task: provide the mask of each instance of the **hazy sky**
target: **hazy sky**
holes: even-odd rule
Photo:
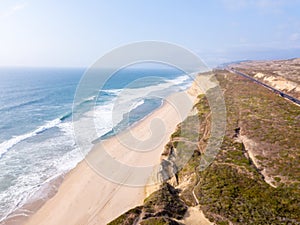
[[[269,58],[300,57],[300,0],[161,0],[84,0],[0,0],[0,66],[89,66],[102,55],[114,48],[131,42],[147,40],[165,41],[181,45],[197,53],[204,61],[213,66],[223,62],[241,59],[260,59]]]

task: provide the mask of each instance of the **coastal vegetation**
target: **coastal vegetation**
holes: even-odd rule
[[[195,106],[197,110],[198,124],[193,123],[195,115],[191,115],[177,127],[164,151],[164,157],[176,164],[182,151],[191,151],[191,156],[188,162],[174,174],[169,174],[171,178],[161,186],[159,190],[145,199],[144,205],[129,211],[109,224],[183,224],[187,208],[199,205],[204,214],[212,223],[221,225],[232,224],[300,224],[300,135],[300,107],[284,99],[275,93],[243,77],[230,73],[225,70],[214,70],[216,76],[223,91],[227,109],[227,123],[226,132],[219,153],[213,162],[204,170],[200,170],[199,166],[210,136],[211,114],[208,100],[204,95],[200,95]],[[181,129],[188,124],[191,129]],[[130,218],[134,218],[130,223],[126,223]]]
[[[147,198],[145,200],[143,206],[137,207],[120,216],[115,220],[108,224],[111,225],[124,224],[129,225],[133,224],[152,225],[154,224],[159,225],[169,224],[172,225],[180,224],[176,220],[181,220],[187,211],[187,207],[182,200],[178,197],[178,191],[168,183],[164,183],[159,190],[153,193]]]

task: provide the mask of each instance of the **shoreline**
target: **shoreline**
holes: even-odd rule
[[[12,220],[9,215],[1,224],[7,224],[11,225],[18,224],[29,224],[27,225],[38,224],[93,224],[92,221],[97,221],[97,224],[105,224],[129,209],[141,204],[146,196],[146,191],[147,181],[142,187],[130,187],[114,183],[102,177],[92,170],[85,159],[78,163],[76,167],[67,172],[58,188],[53,195],[46,199],[37,199],[37,204],[30,205],[33,213],[28,216],[21,218],[17,221]],[[133,124],[126,130],[135,131],[141,134],[145,139],[145,129],[153,119],[159,118],[166,123],[167,127],[163,140],[151,154],[146,156],[139,153],[134,156],[137,160],[130,160],[133,158],[124,157],[120,151],[122,147],[115,136],[113,136],[103,141],[112,149],[117,149],[117,151],[111,151],[110,154],[119,160],[124,160],[131,164],[135,164],[142,161],[147,164],[160,164],[160,157],[165,145],[169,140],[169,138],[176,128],[177,124],[181,122],[184,118],[176,118],[176,110],[172,113],[172,106],[165,99],[159,107],[140,120]],[[90,151],[97,152],[97,145]],[[150,176],[146,176],[145,179],[148,180]],[[175,96],[179,93],[176,93],[170,96]],[[191,99],[196,97],[190,95]],[[105,194],[100,193],[102,189]],[[131,196],[136,196],[133,200]],[[128,153],[125,147],[124,151]]]
[[[56,194],[60,186],[64,180],[66,176],[74,170],[78,165],[80,163],[85,160],[84,158],[77,163],[74,167],[67,171],[65,171],[59,174],[54,175],[40,185],[40,188],[34,191],[25,201],[19,208],[17,203],[16,208],[10,212],[4,217],[0,221],[0,225],[6,225],[15,224],[20,225],[20,223],[24,223],[46,203],[50,199]],[[122,131],[121,132],[127,131],[136,125],[144,120],[156,111],[160,109],[164,104],[164,100],[162,100],[160,105],[139,120],[134,122],[129,126]],[[101,141],[108,140],[113,137],[119,134],[118,133],[102,140],[96,142],[96,144]],[[46,194],[41,191],[47,189]]]
[[[40,188],[34,191],[25,201],[19,208],[17,203],[16,208],[10,212],[4,217],[0,221],[0,225],[12,225],[17,224],[15,225],[25,224],[31,216],[37,212],[45,203],[55,195],[63,182],[66,176],[70,174],[81,162],[85,160],[84,158],[76,164],[76,166],[67,171],[62,172],[64,173],[54,175],[47,180],[41,184]],[[129,127],[125,128],[122,132],[126,131],[130,129],[150,116],[157,110],[164,106],[164,100],[162,100],[160,105],[145,116],[139,120],[132,123]],[[114,134],[114,135],[104,139],[96,142],[96,144],[101,141],[108,140],[119,134]],[[42,190],[46,190],[46,193],[42,192]]]
[[[64,173],[54,176],[47,181],[42,184],[39,189],[32,193],[32,194],[29,198],[25,200],[25,203],[21,206],[20,207],[16,206],[16,208],[0,221],[0,225],[7,225],[22,224],[26,222],[28,218],[38,211],[44,204],[56,194],[66,175],[72,171],[75,167],[72,169]],[[47,190],[44,193],[43,190]]]

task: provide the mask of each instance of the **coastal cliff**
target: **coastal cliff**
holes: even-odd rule
[[[162,162],[166,181],[161,186],[159,190],[153,193],[145,200],[143,205],[131,210],[112,221],[109,225],[124,224],[218,224],[300,224],[300,179],[300,140],[299,136],[300,108],[277,94],[247,79],[223,70],[214,70],[215,74],[223,91],[227,109],[227,121],[226,132],[219,153],[211,164],[205,170],[200,170],[201,158],[205,153],[210,133],[212,120],[210,106],[205,95],[199,95],[194,108],[197,112],[178,125],[176,130],[172,135],[162,154]],[[181,154],[178,151],[192,151],[191,157],[182,169],[176,170],[176,157]],[[182,136],[181,128],[185,122],[190,125],[190,131]],[[196,115],[199,120],[199,124],[191,123]]]

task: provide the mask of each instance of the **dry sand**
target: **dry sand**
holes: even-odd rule
[[[141,204],[146,196],[145,192],[145,188],[151,174],[160,162],[160,155],[169,139],[170,135],[175,131],[176,125],[182,121],[188,114],[198,94],[196,90],[194,90],[188,94],[178,93],[172,96],[158,109],[123,134],[125,138],[130,132],[137,140],[142,142],[149,139],[152,144],[155,144],[151,151],[143,152],[132,151],[132,146],[122,143],[118,137],[113,137],[96,145],[87,157],[88,161],[84,160],[66,176],[56,195],[50,199],[33,215],[26,222],[27,225],[97,225],[105,224],[131,208]],[[122,166],[117,166],[121,163],[111,166],[105,164],[109,158],[124,164],[134,166],[153,166],[141,173],[137,173],[138,169],[124,171]],[[94,169],[100,169],[104,167],[109,168],[111,173],[109,178],[129,183],[137,183],[141,186],[137,187],[115,183],[97,173]],[[149,181],[151,182],[155,181],[155,176]],[[107,154],[102,154],[105,147]],[[95,166],[92,169],[89,163],[91,163]]]
[[[200,206],[197,206],[193,207],[189,207],[184,219],[183,220],[184,224],[189,225],[213,225],[213,223],[208,220],[203,213],[199,207]]]

